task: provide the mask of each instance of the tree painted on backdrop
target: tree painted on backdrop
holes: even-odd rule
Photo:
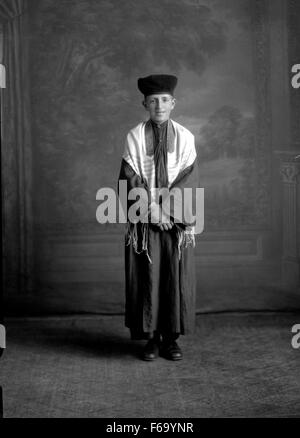
[[[44,0],[37,3],[33,16],[34,30],[34,47],[33,100],[38,108],[35,119],[36,131],[41,133],[37,155],[38,168],[37,173],[51,192],[51,199],[47,199],[47,207],[55,216],[55,220],[64,220],[67,211],[76,221],[92,219],[94,210],[95,187],[114,184],[126,133],[132,126],[132,120],[141,120],[141,98],[136,91],[136,77],[159,71],[178,73],[182,67],[201,76],[209,60],[225,50],[226,44],[225,24],[215,19],[210,8],[192,0],[138,0],[117,1],[107,0],[100,1],[93,0],[72,2],[72,8],[67,0]],[[41,206],[45,197],[41,194],[41,199],[36,201]],[[43,215],[45,210],[40,207],[39,214]]]

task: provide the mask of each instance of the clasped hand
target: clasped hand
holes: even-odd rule
[[[174,224],[170,219],[169,215],[168,217],[160,208],[155,210],[151,208],[151,222],[158,227],[163,231],[166,230],[166,231],[172,229],[172,228]]]

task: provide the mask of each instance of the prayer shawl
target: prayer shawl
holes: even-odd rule
[[[130,328],[132,339],[147,339],[156,329],[162,333],[178,333],[185,334],[190,333],[194,330],[196,285],[194,259],[194,248],[195,244],[194,227],[183,221],[175,224],[172,229],[167,231],[161,231],[155,224],[139,222],[135,223],[127,222],[125,240],[125,262],[126,294],[125,325]],[[119,180],[127,180],[127,192],[138,187],[146,189],[148,208],[154,201],[153,192],[156,182],[155,173],[153,128],[150,121],[141,123],[131,130],[127,136],[120,172]],[[198,186],[198,171],[197,158],[194,141],[194,136],[185,128],[173,120],[169,120],[167,132],[167,148],[168,186],[170,190],[174,187],[179,189],[190,188],[194,191]],[[171,219],[175,218],[177,214],[173,205],[171,211]],[[126,207],[128,212],[129,207],[136,201],[128,201]],[[191,215],[191,204],[186,208]]]
[[[169,120],[167,131],[167,157],[168,187],[170,191],[173,188],[178,188],[182,190],[186,188],[192,189],[192,196],[188,205],[185,204],[185,210],[182,209],[182,219],[186,217],[189,224],[192,216],[192,207],[198,185],[197,158],[193,134],[185,128],[173,120]],[[126,164],[130,166],[140,180],[140,184],[135,186],[129,183],[128,191],[134,187],[143,187],[147,190],[148,196],[149,204],[155,202],[154,194],[153,190],[157,187],[156,181],[154,155],[155,157],[153,131],[150,121],[141,123],[131,130],[127,136],[123,158]],[[174,224],[177,231],[178,253],[180,259],[182,248],[190,244],[195,245],[195,227],[185,224],[183,220],[180,226]],[[133,224],[128,221],[126,233],[127,239],[127,244],[132,244],[137,252],[138,251],[137,230],[137,224]],[[142,249],[146,254],[150,263],[152,262],[148,247],[148,234],[149,228],[148,224],[142,224]],[[175,213],[175,205],[171,206],[171,215],[174,220]]]

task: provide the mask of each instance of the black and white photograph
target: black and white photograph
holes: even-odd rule
[[[201,418],[300,418],[300,2],[296,0],[0,0],[0,92],[1,138],[2,290],[0,300],[0,418],[100,418],[104,433],[199,433]]]

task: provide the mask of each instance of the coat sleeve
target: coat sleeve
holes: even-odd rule
[[[199,186],[199,169],[197,160],[197,156],[193,163],[179,173],[175,180],[172,184],[167,195],[163,200],[170,209],[170,217],[172,221],[184,227],[193,226],[195,221],[193,214],[193,208],[196,204],[196,190]]]
[[[149,210],[150,200],[150,195],[148,187],[147,182],[135,172],[129,163],[123,158],[121,164],[121,166],[118,181],[118,195],[124,212],[128,219],[128,211],[131,206],[136,202],[136,199],[131,200],[127,199],[131,190],[136,188],[143,189],[139,192],[141,209],[141,213],[148,214]],[[126,182],[127,188],[127,198],[126,202],[122,197],[120,191],[120,182]]]

